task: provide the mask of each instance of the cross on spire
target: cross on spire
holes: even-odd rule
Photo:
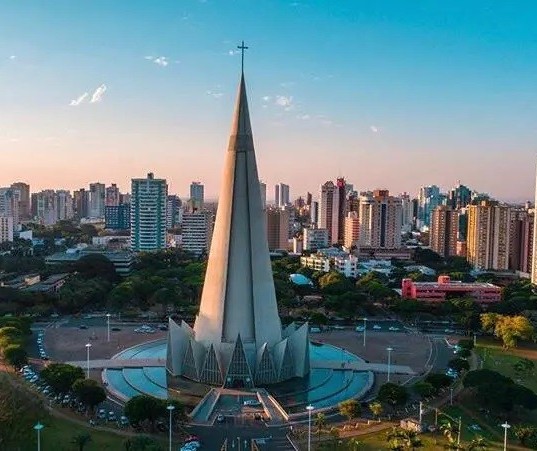
[[[244,70],[244,51],[249,48],[250,47],[248,47],[244,45],[244,41],[243,40],[240,46],[237,46],[237,48],[241,50],[241,71],[243,74]]]

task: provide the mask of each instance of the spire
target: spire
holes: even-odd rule
[[[232,138],[236,136],[252,136],[252,132],[250,120],[244,73],[241,73],[234,113],[233,118],[232,126],[230,134]],[[238,151],[238,149],[233,149],[230,142],[229,150]],[[253,151],[253,142],[251,147]]]

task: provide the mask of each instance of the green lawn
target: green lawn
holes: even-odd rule
[[[103,432],[89,427],[87,428],[69,421],[53,417],[50,417],[42,423],[46,426],[41,432],[41,451],[78,451],[78,449],[72,442],[73,437],[79,434],[89,433],[91,437],[91,441],[84,449],[84,451],[120,451],[124,450],[124,442],[128,437],[108,432]],[[36,442],[35,434],[29,437],[28,447],[22,448],[22,451],[36,451]],[[160,440],[163,444],[163,450],[168,442],[163,438]]]
[[[532,348],[518,348],[510,350],[506,350],[502,349],[498,342],[488,341],[482,344],[478,344],[476,351],[483,360],[483,367],[487,369],[493,370],[512,378],[514,381],[523,385],[537,393],[537,351]],[[536,370],[531,374],[521,376],[516,373],[513,367],[513,365],[522,358],[528,358],[535,363]]]

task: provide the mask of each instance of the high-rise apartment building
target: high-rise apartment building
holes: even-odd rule
[[[536,172],[536,184],[535,188],[534,211],[534,229],[532,247],[532,255],[531,276],[531,281],[534,285],[537,284],[537,229],[537,213],[537,170]]]
[[[69,220],[74,217],[73,198],[69,190],[57,190],[55,193],[55,207],[57,216],[57,220]]]
[[[260,185],[260,189],[262,208],[265,209],[266,209],[267,199],[267,187],[265,183],[261,181],[260,180],[259,187]]]
[[[324,229],[328,230],[328,237],[330,244],[337,243],[339,227],[338,219],[339,207],[339,191],[336,185],[332,181],[328,181],[320,186],[318,219],[318,227]]]
[[[376,190],[372,193],[362,194],[359,200],[359,213],[360,247],[364,247],[376,249],[399,249],[401,246],[402,203],[400,198],[389,195],[389,190]]]
[[[110,185],[112,186],[106,187],[105,204],[105,206],[118,206],[120,203],[120,191],[116,184],[114,183]]]
[[[73,196],[73,201],[74,217],[79,220],[83,218],[88,217],[89,213],[89,192],[82,188],[78,189],[80,190],[74,191]]]
[[[534,211],[526,208],[520,208],[511,210],[509,257],[509,269],[522,272],[527,274],[531,274],[532,261],[533,257],[533,249],[534,219]]]
[[[402,207],[401,209],[402,217],[402,231],[406,233],[412,231],[414,223],[414,210],[413,212],[414,207],[412,199],[408,193],[405,192],[400,195]]]
[[[312,201],[311,205],[310,206],[310,223],[312,227],[317,227],[319,218],[318,212],[319,210],[319,203],[316,201]]]
[[[442,198],[439,187],[434,185],[420,187],[418,198],[417,226],[419,230],[427,229],[430,225],[431,214],[435,207],[442,203]]]
[[[187,251],[197,256],[208,253],[210,249],[214,223],[214,217],[212,212],[204,210],[201,211],[187,212],[183,214],[182,231],[182,248]]]
[[[276,207],[266,209],[266,219],[267,237],[269,250],[283,249],[287,251],[289,243],[289,236],[290,214],[289,209],[283,208],[274,208]]]
[[[9,216],[4,216],[0,215],[0,243],[7,242],[13,242],[14,234],[13,235],[14,229],[13,217]]]
[[[482,201],[478,204],[468,206],[467,254],[467,259],[476,269],[483,270],[506,270],[509,268],[510,220],[510,208],[493,201]]]
[[[181,224],[183,212],[181,199],[176,195],[167,195],[166,212],[166,227],[168,230],[177,228]]]
[[[130,212],[131,208],[130,204],[120,204],[118,205],[109,205],[105,206],[105,228],[113,230],[129,230],[131,225],[130,216]]]
[[[459,181],[457,185],[448,192],[447,201],[447,205],[456,210],[464,208],[470,204],[472,196],[472,191],[467,186],[463,185]]]
[[[357,248],[359,245],[359,240],[360,222],[358,216],[358,212],[354,211],[350,211],[347,215],[344,222],[345,229],[344,236],[344,247],[349,250]]]
[[[328,229],[310,228],[303,228],[303,250],[314,251],[329,247]]]
[[[30,186],[23,182],[16,182],[11,185],[11,188],[19,192],[19,220],[23,221],[31,219],[30,198]]]
[[[290,204],[290,189],[289,185],[282,183],[277,184],[279,185],[275,185],[275,206],[280,207],[286,206]]]
[[[337,230],[337,242],[335,238],[334,241],[341,245],[344,243],[345,233],[345,221],[347,210],[347,197],[348,193],[352,192],[352,185],[348,185],[343,177],[341,177],[336,180],[336,187],[338,199],[337,218],[338,227]]]
[[[456,256],[457,254],[457,245],[459,222],[459,216],[458,211],[454,210],[450,207],[444,206],[438,206],[432,211],[430,231],[430,248],[443,257]]]
[[[197,211],[202,211],[204,204],[204,185],[200,182],[192,182],[190,186],[190,209],[192,212]]]
[[[131,249],[136,252],[145,251],[155,251],[166,247],[166,212],[167,184],[165,179],[156,179],[153,173],[149,173],[146,178],[132,179],[131,200],[131,211],[130,215],[131,223]]]
[[[0,188],[0,216],[11,217],[15,226],[20,223],[19,214],[20,192],[17,190],[10,187],[6,187],[4,188]]]
[[[88,211],[89,217],[94,218],[104,218],[104,212],[106,191],[105,186],[103,183],[96,182],[89,185],[89,202]]]

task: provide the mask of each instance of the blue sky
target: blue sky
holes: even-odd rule
[[[458,180],[504,199],[525,199],[533,196],[537,142],[537,2],[522,1],[345,1],[183,0],[179,1],[29,0],[22,2],[1,2],[0,38],[0,184],[19,179],[28,181],[37,189],[52,187],[74,189],[91,181],[116,182],[126,191],[130,179],[151,171],[169,180],[171,191],[185,195],[191,180],[202,180],[210,197],[217,194],[240,66],[236,46],[243,38],[250,47],[246,57],[246,71],[260,175],[270,185],[280,181],[291,183],[292,198],[308,190],[316,193],[320,183],[342,174],[359,189],[387,188],[394,192],[417,190],[420,185],[435,183],[447,189]]]

